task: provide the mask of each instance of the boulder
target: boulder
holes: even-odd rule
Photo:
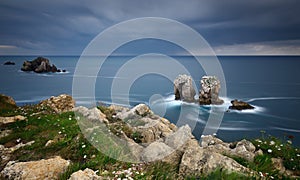
[[[229,108],[230,109],[239,110],[254,109],[254,107],[247,103],[242,101],[239,101],[235,99],[236,100],[231,101],[231,105],[232,104]]]
[[[66,171],[68,167],[70,164],[70,162],[61,158],[61,157],[58,156],[53,158],[45,160],[43,159],[38,161],[22,162],[18,162],[12,161],[8,162],[4,169],[1,172],[1,176],[6,179],[12,179],[16,180],[20,179],[59,179],[60,174],[61,174]]]
[[[213,136],[209,135],[205,136],[202,136],[201,141],[201,147],[202,147],[211,151],[227,155],[231,156],[235,156],[243,158],[249,161],[253,161],[255,156],[259,153],[251,142],[244,139],[238,142],[232,143],[227,143]]]
[[[106,115],[102,113],[99,109],[95,107],[91,109],[85,108],[87,107],[80,106],[72,109],[74,110],[73,111],[79,115],[84,116],[82,117],[86,118],[91,121],[99,121],[101,123],[108,123],[108,120],[106,119]]]
[[[3,64],[5,65],[15,65],[15,62],[9,61],[8,61]]]
[[[184,174],[186,176],[202,176],[206,174],[208,174],[212,172],[218,168],[226,169],[230,172],[234,171],[235,172],[243,173],[247,174],[251,172],[250,171],[249,169],[241,165],[232,159],[228,157],[207,149],[203,149],[202,147],[197,146],[195,147],[187,148],[183,155],[181,161],[179,168],[179,172],[180,174]]]
[[[224,101],[223,100],[219,98],[219,94],[220,86],[221,88],[220,82],[217,77],[213,76],[203,76],[200,82],[201,84],[201,89],[199,93],[199,101],[200,105],[207,105],[214,104],[219,105],[224,103]]]
[[[165,143],[172,148],[177,150],[177,149],[181,148],[184,144],[186,144],[188,140],[189,140],[194,136],[191,133],[191,127],[190,129],[189,125],[185,125],[183,126],[182,126],[175,132],[169,135],[165,138]]]
[[[17,116],[7,117],[0,117],[0,125],[3,124],[13,123],[17,121],[22,121],[26,119],[24,116],[18,115]]]
[[[76,172],[75,172],[70,176],[69,180],[101,180],[105,178],[101,178],[103,177],[97,175],[96,172],[95,172],[92,170],[88,168],[87,167],[84,171],[80,170]]]
[[[33,71],[37,73],[58,72],[58,70],[56,66],[55,65],[51,65],[49,59],[43,57],[39,57],[31,61],[25,61],[21,69],[23,71]]]
[[[69,95],[65,94],[63,94],[56,97],[52,96],[51,98],[44,100],[39,103],[40,106],[45,106],[53,110],[54,112],[59,113],[65,112],[72,111],[72,110],[75,106],[75,102],[73,98]]]
[[[12,97],[4,95],[5,94],[0,94],[0,109],[4,110],[5,109],[13,109],[17,108],[17,107],[16,103]]]
[[[174,152],[174,149],[173,149],[164,143],[156,141],[152,143],[143,150],[141,159],[146,162],[150,162],[164,159],[165,158],[173,152]]]
[[[179,75],[174,81],[174,88],[175,100],[181,100],[189,102],[193,102],[195,101],[194,97],[196,93],[194,88],[193,86],[193,82],[192,77],[184,74],[183,75]]]

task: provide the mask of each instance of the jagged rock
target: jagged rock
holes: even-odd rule
[[[6,179],[12,179],[16,180],[20,179],[58,179],[60,174],[64,172],[70,164],[70,162],[61,158],[61,157],[57,156],[57,157],[45,160],[34,161],[26,162],[18,162],[12,161],[8,162],[4,169],[1,172],[2,177]]]
[[[7,117],[0,117],[0,125],[3,124],[13,123],[17,121],[22,121],[26,119],[24,116],[18,115],[17,116]]]
[[[213,171],[217,168],[220,168],[228,170],[230,172],[235,171],[233,172],[246,173],[246,174],[251,173],[249,169],[241,165],[232,159],[228,157],[215,152],[211,151],[207,149],[203,149],[202,147],[196,146],[197,147],[193,147],[186,149],[186,150],[182,157],[179,169],[179,173],[184,175],[187,176],[200,176],[204,174],[208,174]]]
[[[174,149],[178,149],[182,146],[189,140],[193,137],[191,133],[191,128],[187,125],[183,125],[185,126],[182,126],[175,132],[167,136],[165,140],[165,143],[169,146]]]
[[[15,65],[15,62],[9,61],[8,61],[3,64],[5,65]]]
[[[231,102],[232,106],[229,107],[229,109],[241,110],[250,109],[254,109],[254,107],[247,103],[242,101],[234,100],[232,101]]]
[[[51,98],[44,100],[39,103],[40,106],[45,106],[53,110],[57,113],[67,112],[72,110],[75,106],[75,102],[73,98],[69,95],[65,94],[63,94],[56,97],[52,96]]]
[[[5,94],[0,94],[0,109],[12,109],[17,108],[17,106],[13,98],[9,96],[3,95]]]
[[[181,100],[189,102],[194,102],[194,97],[196,93],[194,88],[193,85],[193,81],[191,77],[192,76],[185,75],[179,75],[174,81],[174,88],[175,100]]]
[[[31,61],[25,61],[21,69],[23,71],[33,71],[37,73],[52,72],[57,72],[58,70],[56,66],[55,65],[51,65],[49,59],[43,57],[39,57]]]
[[[75,172],[70,176],[69,180],[101,180],[105,178],[102,177],[97,175],[96,172],[95,172],[92,170],[88,168],[87,167],[84,171],[80,170],[76,172]]]
[[[174,153],[174,149],[173,149],[162,142],[156,142],[158,141],[151,143],[150,145],[146,147],[142,153],[142,160],[146,162],[150,162],[164,159],[166,157],[172,153],[173,151]]]
[[[216,104],[216,105],[223,104],[224,102],[223,100],[219,98],[219,91],[221,87],[220,82],[217,77],[213,76],[203,76],[200,82],[201,84],[201,89],[199,93],[199,102],[201,105],[205,105]]]
[[[106,115],[102,113],[99,109],[95,107],[91,109],[85,108],[87,107],[80,106],[79,107],[73,108],[73,111],[80,114],[81,115],[85,118],[91,121],[98,121],[102,123],[108,123],[108,120],[106,119]]]
[[[241,157],[250,161],[253,161],[254,157],[260,152],[256,152],[255,146],[249,141],[245,140],[242,140],[238,142],[234,143],[226,143],[219,139],[213,136],[209,135],[205,136],[202,136],[201,141],[201,145],[204,149],[208,149],[215,152],[231,156],[236,156]]]

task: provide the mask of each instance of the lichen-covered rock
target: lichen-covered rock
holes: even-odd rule
[[[217,77],[213,76],[203,76],[200,82],[201,84],[201,88],[199,94],[199,102],[201,105],[205,105],[216,104],[216,105],[223,104],[224,102],[223,100],[219,98],[219,92],[221,87],[220,82]]]
[[[70,162],[61,158],[61,157],[58,156],[53,158],[45,160],[34,161],[26,162],[18,162],[12,161],[8,162],[4,169],[1,172],[1,176],[6,179],[12,179],[16,180],[27,179],[59,179],[59,175],[64,172],[70,164]]]
[[[44,100],[39,103],[40,106],[45,106],[51,109],[57,113],[67,112],[72,110],[75,106],[75,100],[69,95],[66,94],[62,94],[56,97],[53,96],[48,99]]]
[[[254,107],[247,103],[242,101],[235,100],[231,101],[231,103],[232,105],[228,108],[230,109],[239,110],[254,109]]]
[[[175,100],[181,100],[189,102],[194,102],[194,97],[196,93],[193,85],[193,81],[191,77],[192,76],[190,76],[183,74],[184,75],[179,75],[174,81],[174,88]]]
[[[97,175],[96,172],[95,172],[92,170],[88,168],[87,167],[84,171],[80,170],[76,172],[75,172],[70,176],[69,180],[101,180],[105,178],[102,177]]]
[[[26,119],[24,116],[18,115],[17,116],[7,117],[0,117],[0,125],[3,124],[13,123],[17,121],[22,121]]]

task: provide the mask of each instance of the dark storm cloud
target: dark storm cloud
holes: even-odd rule
[[[0,54],[18,53],[35,54],[43,53],[54,54],[80,54],[86,45],[99,33],[110,26],[122,21],[134,18],[150,16],[164,17],[174,19],[186,24],[197,30],[221,54],[229,48],[231,53],[234,46],[237,52],[241,48],[256,47],[259,45],[266,45],[265,47],[272,48],[272,41],[278,50],[288,46],[287,53],[290,48],[294,50],[298,48],[299,43],[295,43],[300,39],[300,10],[299,12],[300,2],[296,0],[282,1],[284,0],[246,1],[237,0],[223,1],[212,0],[208,1],[191,0],[187,1],[178,0],[166,1],[158,1],[124,0],[120,1],[104,0],[93,1],[81,0],[68,0],[62,1],[54,0],[50,1],[40,0],[25,0],[27,1],[15,0],[10,1],[0,0],[0,7],[1,14],[0,19],[1,26],[0,31]],[[261,50],[255,53],[263,53]],[[263,48],[265,52],[270,52]]]

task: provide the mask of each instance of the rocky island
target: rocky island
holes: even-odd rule
[[[49,59],[42,57],[37,57],[37,58],[31,61],[26,61],[24,62],[22,67],[21,68],[22,71],[32,71],[38,73],[45,73],[52,72],[52,73],[56,72],[60,72],[63,70],[58,69],[55,65],[50,63]],[[63,72],[65,71],[64,69]]]
[[[125,107],[113,105],[88,108],[80,106],[75,108],[75,102],[71,96],[65,94],[47,99],[36,105],[17,107],[12,98],[1,95],[1,107],[5,106],[6,111],[0,112],[0,157],[0,177],[6,179],[68,179],[72,180],[81,179],[116,179],[125,177],[129,179],[169,179],[206,178],[213,177],[223,179],[229,177],[236,179],[245,179],[298,178],[300,158],[299,150],[292,147],[289,143],[280,145],[281,142],[274,139],[258,139],[251,141],[245,139],[235,142],[225,142],[213,135],[202,136],[201,141],[196,140],[191,132],[191,128],[187,125],[177,127],[166,119],[154,114],[145,104],[140,104],[130,109]],[[112,146],[117,147],[115,143],[104,145],[108,142],[116,142],[113,137],[106,140],[108,135],[117,137],[123,141],[128,149],[124,151],[116,151],[113,157],[129,157],[137,163],[124,162],[111,158],[102,151],[97,151],[95,144],[99,141],[101,147],[106,148]],[[87,126],[83,129],[78,127],[83,121],[87,124],[91,123],[91,127]],[[282,152],[272,153],[278,147],[282,148]],[[103,131],[104,126],[108,134],[98,133]],[[87,137],[92,137],[88,142]],[[293,162],[289,161],[292,157]]]

